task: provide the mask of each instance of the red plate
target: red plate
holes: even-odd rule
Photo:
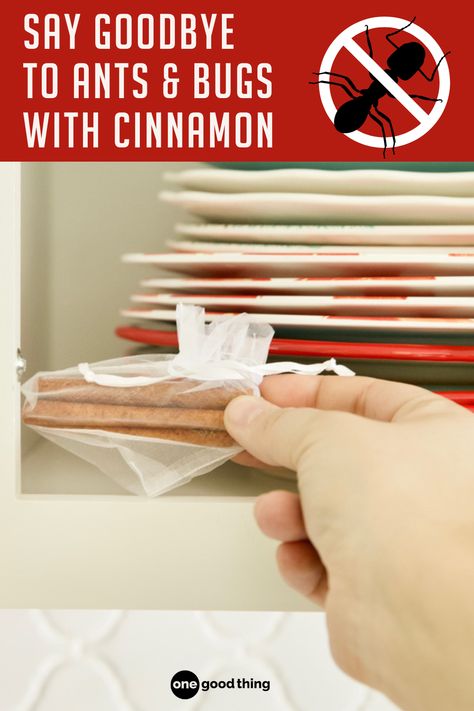
[[[474,346],[451,346],[423,344],[364,343],[320,341],[274,338],[270,346],[270,355],[347,358],[362,359],[417,361],[474,363]],[[177,336],[175,331],[150,329],[132,326],[121,326],[116,329],[116,335],[120,338],[148,345],[172,347],[177,347]]]
[[[442,395],[447,398],[469,409],[474,410],[474,391],[438,391],[438,394]]]

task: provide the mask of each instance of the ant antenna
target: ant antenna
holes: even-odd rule
[[[422,69],[420,68],[418,71],[427,81],[432,82],[434,78],[442,61],[449,55],[453,52],[449,51],[448,50],[441,58],[436,65],[430,77],[426,75]]]
[[[399,47],[395,42],[390,39],[393,36],[405,30],[416,21],[416,16],[414,16],[412,20],[406,25],[405,26],[394,31],[386,35],[386,39],[388,40],[391,45],[398,49]]]
[[[369,55],[372,59],[373,57],[373,49],[370,37],[369,30],[369,26],[365,24],[365,31],[366,39],[369,51]]]

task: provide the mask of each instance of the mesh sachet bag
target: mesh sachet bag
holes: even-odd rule
[[[259,385],[266,374],[289,372],[320,373],[327,370],[343,375],[352,375],[351,371],[333,360],[309,365],[282,362],[266,363],[273,332],[269,324],[253,323],[250,315],[225,316],[206,325],[204,308],[178,304],[176,311],[179,351],[177,355],[142,355],[115,359],[91,364],[83,363],[62,371],[38,373],[24,384],[23,422],[44,437],[96,466],[129,492],[140,495],[153,496],[166,492],[212,470],[242,450],[224,429],[224,408],[234,397],[244,394],[259,395]]]

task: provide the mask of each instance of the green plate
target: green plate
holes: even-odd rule
[[[331,170],[364,169],[399,170],[429,172],[449,172],[470,171],[474,171],[474,162],[406,162],[383,164],[379,162],[322,162],[316,163],[246,162],[227,162],[225,163],[211,163],[211,165],[224,168],[232,168],[242,170],[263,170],[285,168],[309,168]]]

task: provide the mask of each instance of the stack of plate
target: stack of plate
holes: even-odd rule
[[[205,221],[176,225],[177,238],[168,242],[169,252],[162,254],[126,254],[123,261],[148,265],[178,274],[143,280],[140,293],[132,296],[133,307],[121,313],[136,323],[117,329],[121,337],[150,346],[175,347],[174,308],[177,303],[191,303],[205,306],[210,321],[225,313],[251,312],[256,320],[270,322],[277,332],[270,351],[273,357],[315,360],[333,355],[360,374],[425,384],[474,409],[474,172],[425,172],[382,170],[275,169],[252,172],[232,169],[198,168],[166,176],[179,190],[162,192],[161,197]]]

